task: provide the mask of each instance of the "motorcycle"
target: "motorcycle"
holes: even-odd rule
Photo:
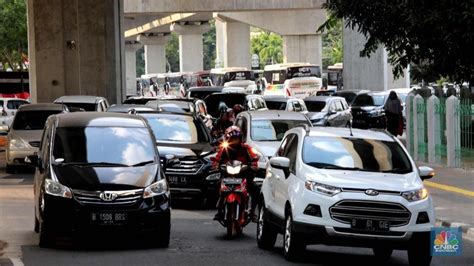
[[[220,191],[223,202],[223,212],[224,210],[223,220],[219,220],[220,224],[227,228],[227,237],[232,238],[238,235],[241,235],[244,227],[250,222],[249,216],[247,211],[249,196],[247,189],[246,178],[240,175],[249,167],[247,165],[243,165],[241,161],[234,160],[222,165],[221,166],[222,174],[223,178],[221,184]]]

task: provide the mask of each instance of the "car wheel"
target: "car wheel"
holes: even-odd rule
[[[385,262],[389,260],[390,259],[393,252],[393,249],[391,248],[385,247],[381,246],[383,247],[374,247],[373,250],[374,255],[379,262]]]
[[[15,166],[11,165],[6,165],[6,173],[11,174],[15,174],[17,170]]]
[[[424,233],[418,234],[413,236],[411,240],[410,246],[407,252],[408,256],[409,265],[414,265],[421,266],[430,265],[432,259],[431,252],[430,247],[431,249],[430,242],[430,233]]]
[[[39,233],[39,227],[40,229],[39,221],[36,216],[36,212],[35,210],[34,225],[34,231],[35,233]]]
[[[290,260],[288,261],[293,261],[297,259],[301,253],[303,253],[306,247],[299,234],[295,232],[293,228],[294,226],[291,212],[287,214],[286,220],[285,229],[283,241],[283,250],[285,259]]]
[[[264,205],[264,203],[262,203],[259,207],[259,212],[257,228],[257,243],[259,248],[264,249],[271,249],[274,247],[278,233],[276,229],[269,223],[268,222],[266,218],[266,213],[267,211]]]
[[[45,221],[41,221],[43,222],[39,222],[39,245],[40,247],[45,248],[53,246],[54,242],[54,237],[46,231],[47,227],[46,225],[45,227]]]

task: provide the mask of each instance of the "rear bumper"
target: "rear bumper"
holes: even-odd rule
[[[25,164],[24,160],[26,156],[35,155],[33,154],[37,151],[35,150],[14,150],[6,149],[6,163],[9,165],[25,165]]]

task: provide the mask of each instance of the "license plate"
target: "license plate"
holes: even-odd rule
[[[127,223],[127,213],[120,213],[116,212],[114,213],[91,213],[91,222],[92,224],[105,225],[122,225]]]
[[[169,176],[168,179],[169,179],[169,183],[172,184],[186,184],[187,182],[186,177],[184,176]]]
[[[389,221],[384,220],[380,220],[360,219],[352,219],[351,224],[351,228],[354,229],[362,230],[367,231],[389,231],[390,227],[390,225]]]

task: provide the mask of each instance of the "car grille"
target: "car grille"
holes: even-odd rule
[[[29,142],[29,144],[30,146],[38,148],[40,145],[40,141],[33,141]]]
[[[174,162],[167,165],[166,169],[166,173],[169,174],[195,174],[202,168],[203,164],[204,163],[196,158],[180,158],[180,159]]]
[[[78,202],[82,204],[111,205],[131,205],[135,203],[142,198],[143,193],[143,189],[138,189],[134,190],[111,191],[107,191],[115,194],[118,196],[114,200],[108,201],[102,200],[100,196],[101,191],[90,191],[76,190],[72,190],[74,197]]]
[[[394,227],[401,226],[408,224],[410,220],[411,214],[403,205],[396,203],[373,201],[365,201],[343,200],[330,207],[329,211],[332,219],[343,223],[350,224],[353,219],[364,219],[385,220],[390,221],[390,226]]]

